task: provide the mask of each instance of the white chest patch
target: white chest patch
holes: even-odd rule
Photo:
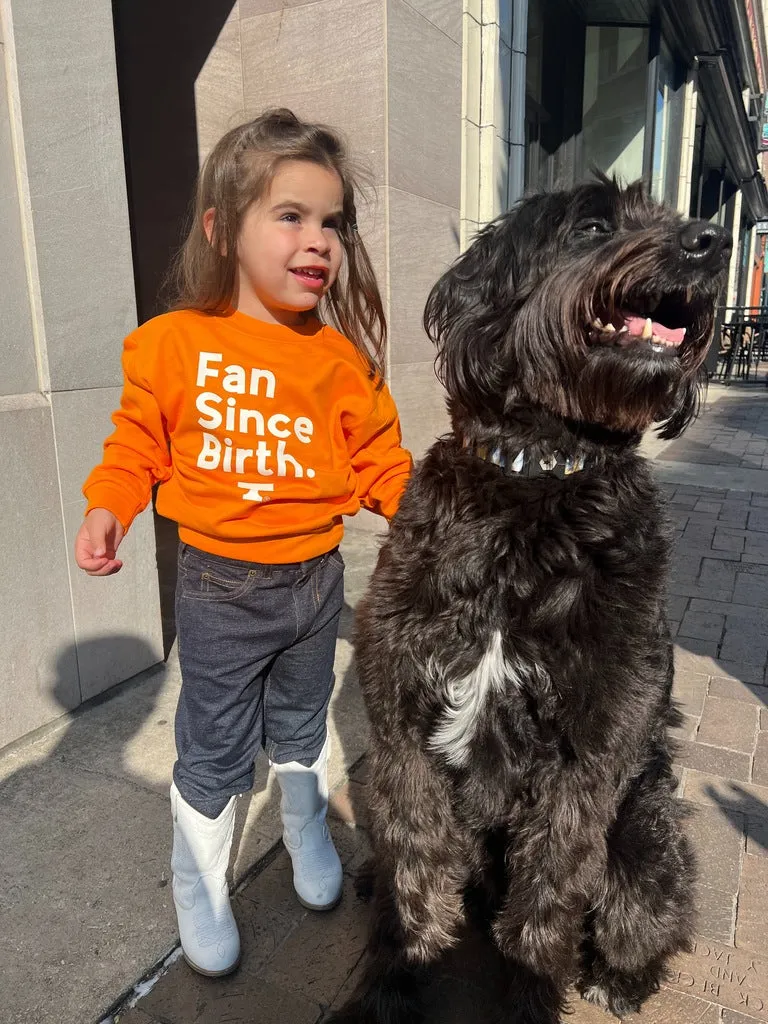
[[[449,703],[429,742],[430,748],[446,757],[451,764],[458,767],[465,763],[469,755],[469,749],[477,728],[478,720],[490,692],[503,692],[510,683],[519,687],[521,680],[520,675],[504,657],[500,632],[496,630],[488,648],[473,671],[465,676],[447,683]]]

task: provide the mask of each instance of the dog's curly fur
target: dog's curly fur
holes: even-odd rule
[[[424,969],[455,943],[470,908],[480,904],[496,945],[509,963],[510,991],[500,1019],[528,1024],[557,1024],[568,985],[618,1016],[634,1011],[659,986],[668,958],[687,947],[692,933],[693,858],[681,826],[667,731],[677,717],[671,701],[672,649],[664,611],[668,539],[661,500],[637,442],[654,421],[665,438],[677,436],[696,413],[702,362],[713,331],[714,305],[731,248],[727,231],[690,222],[650,200],[640,184],[624,189],[603,177],[575,189],[530,197],[486,228],[434,287],[424,314],[448,396],[453,432],[436,442],[415,471],[381,554],[357,623],[357,660],[372,729],[369,796],[374,865],[374,928],[365,975],[356,996],[333,1020],[361,1024],[413,1024],[422,1019],[418,989]],[[477,456],[477,445],[503,452],[583,456],[587,466],[571,475],[517,476]],[[682,344],[659,351],[641,337],[601,329],[601,324],[619,327],[632,313],[688,332]]]

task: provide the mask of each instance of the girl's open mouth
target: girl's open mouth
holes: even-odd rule
[[[326,271],[322,268],[304,267],[298,268],[291,268],[291,272],[300,282],[308,287],[318,289],[323,289],[326,278]]]

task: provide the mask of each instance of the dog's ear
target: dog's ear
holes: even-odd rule
[[[702,398],[706,390],[707,379],[705,370],[701,367],[694,376],[686,376],[679,386],[676,395],[674,407],[657,432],[659,437],[663,439],[673,439],[679,437],[697,416],[700,410]]]
[[[451,397],[468,409],[498,404],[503,394],[505,372],[501,349],[510,318],[507,313],[514,298],[516,273],[516,255],[512,246],[503,242],[502,219],[491,224],[479,233],[471,245],[438,280],[428,297],[424,315],[424,329],[437,347],[436,372]]]

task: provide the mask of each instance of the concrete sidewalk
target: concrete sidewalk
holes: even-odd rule
[[[353,898],[352,875],[365,856],[365,716],[351,667],[350,616],[375,558],[375,537],[354,525],[345,542],[348,603],[337,658],[338,687],[331,713],[336,749],[332,771],[334,830],[347,875],[345,900],[335,912],[323,916],[302,910],[293,897],[288,858],[280,847],[277,799],[262,767],[252,798],[241,800],[234,876],[240,883],[234,902],[243,937],[244,961],[238,974],[216,982],[200,978],[175,958],[176,937],[168,883],[170,828],[167,794],[173,757],[172,719],[179,679],[175,660],[121,688],[120,692],[0,758],[0,874],[9,881],[0,897],[0,949],[3,955],[0,1020],[5,1024],[94,1024],[107,1016],[116,1024],[316,1024],[329,1006],[341,1002],[353,984],[365,941],[367,909]],[[637,1019],[640,1024],[743,1024],[768,1020],[768,457],[768,392],[714,387],[702,418],[677,442],[645,442],[670,500],[676,528],[676,558],[668,605],[676,634],[677,694],[686,717],[680,733],[680,795],[694,807],[690,828],[701,866],[699,939],[694,954],[681,958],[670,982]],[[437,969],[429,995],[432,1020],[445,1024],[485,1020],[501,977],[492,951],[475,941]],[[573,1024],[604,1024],[611,1018],[576,1001]]]

